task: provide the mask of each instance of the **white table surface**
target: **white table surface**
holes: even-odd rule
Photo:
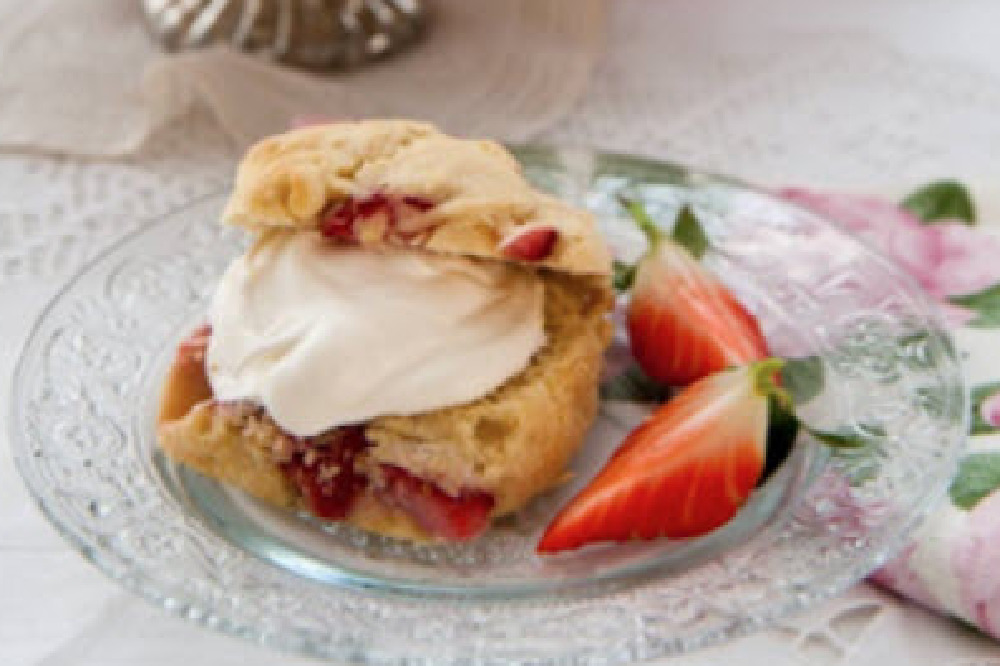
[[[825,2],[632,2],[615,3],[608,16],[607,44],[584,93],[570,113],[538,135],[544,140],[590,144],[675,158],[760,181],[809,183],[883,191],[945,174],[980,182],[1000,181],[1000,27],[1000,3],[989,1],[902,0]],[[144,150],[124,161],[95,161],[8,151],[0,154],[0,304],[0,369],[7,377],[28,324],[71,267],[141,219],[220,186],[227,177],[236,151],[212,119],[196,114],[157,135]],[[170,617],[119,589],[67,547],[35,510],[13,468],[4,435],[0,433],[0,663],[4,666],[257,665],[313,663],[208,632]],[[815,664],[1000,664],[1000,648],[992,641],[868,586],[860,586],[846,596],[774,630],[680,659],[676,663]],[[64,228],[86,229],[85,241]],[[4,380],[0,397],[6,405],[9,388]]]

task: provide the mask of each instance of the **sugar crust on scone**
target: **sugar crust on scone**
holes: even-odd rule
[[[270,137],[252,147],[238,168],[234,190],[223,215],[224,221],[258,232],[271,228],[316,228],[330,207],[351,198],[360,199],[376,193],[414,197],[434,203],[433,208],[426,213],[430,227],[420,246],[432,251],[507,260],[503,244],[527,229],[555,229],[559,235],[551,253],[534,264],[572,273],[609,275],[611,258],[590,214],[534,189],[524,178],[520,165],[501,145],[493,141],[456,139],[443,134],[431,125],[403,120],[371,120],[309,127]]]

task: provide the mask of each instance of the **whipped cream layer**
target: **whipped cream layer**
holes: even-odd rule
[[[208,316],[213,330],[208,350],[208,376],[217,400],[250,400],[262,405],[282,428],[297,436],[311,436],[337,426],[366,421],[378,416],[414,414],[473,401],[487,394],[527,366],[535,352],[545,343],[542,281],[527,271],[503,264],[403,250],[378,251],[333,244],[316,232],[285,232],[266,237],[228,267],[219,284]]]

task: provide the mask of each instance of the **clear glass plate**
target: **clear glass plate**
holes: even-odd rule
[[[827,221],[739,183],[655,161],[589,152],[526,147],[517,151],[534,183],[595,212],[613,247],[628,259],[642,244],[616,202],[617,193],[642,198],[653,215],[668,221],[685,202],[700,216],[715,248],[707,260],[758,316],[776,354],[815,354],[823,361],[826,387],[804,412],[817,427],[865,432],[871,444],[861,450],[835,453],[802,436],[790,456],[730,524],[703,538],[591,549],[542,560],[532,549],[546,522],[646,412],[633,404],[607,403],[573,467],[577,481],[537,501],[472,544],[445,547],[415,546],[271,509],[168,462],[156,450],[153,421],[161,380],[179,338],[202,318],[218,275],[246,243],[242,233],[217,224],[222,199],[203,200],[123,239],[74,278],[43,312],[16,370],[10,428],[18,469],[46,515],[71,543],[108,575],[165,609],[206,626],[282,649],[364,663],[499,663],[505,660],[568,664],[624,662],[675,653],[742,634],[844,590],[892,555],[946,486],[964,442],[966,407],[959,362],[931,304],[906,275]]]

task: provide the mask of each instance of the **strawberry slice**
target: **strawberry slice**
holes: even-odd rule
[[[465,490],[456,496],[449,495],[432,482],[415,477],[403,469],[392,465],[383,464],[381,469],[387,486],[382,492],[383,499],[390,504],[406,512],[424,529],[430,534],[458,541],[471,539],[486,529],[490,522],[490,515],[494,505],[494,498],[489,494],[481,491]]]
[[[627,322],[632,352],[642,370],[653,379],[669,384],[684,385],[725,368],[747,364],[768,357],[768,347],[757,321],[720,281],[701,266],[697,260],[707,245],[697,221],[687,208],[682,210],[675,225],[674,238],[684,241],[685,245],[665,236],[639,206],[629,203],[629,210],[649,239],[651,247],[636,269]]]
[[[769,401],[782,360],[767,360],[754,365],[722,371],[699,380],[652,414],[646,422],[629,434],[595,478],[554,518],[536,548],[540,553],[552,553],[604,541],[619,542],[660,537],[683,538],[705,534],[728,522],[744,504],[762,473],[765,462]]]

